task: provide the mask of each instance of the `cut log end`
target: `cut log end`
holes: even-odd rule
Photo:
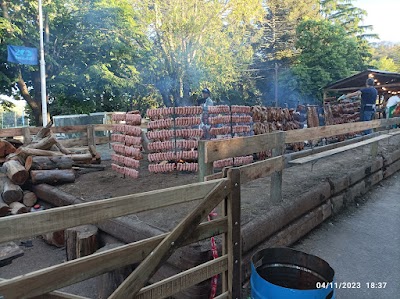
[[[5,161],[4,165],[7,171],[6,172],[7,176],[11,179],[12,182],[18,185],[23,185],[26,181],[28,179],[29,175],[28,171],[26,170],[24,166],[22,166],[20,162],[13,160],[11,160],[6,162]]]
[[[28,213],[30,209],[21,203],[17,202],[13,202],[9,205],[11,209],[11,214],[14,215],[25,213]]]
[[[89,255],[97,251],[98,247],[98,228],[93,225],[85,225],[67,229],[65,232],[66,246],[66,250],[67,260],[71,260]]]

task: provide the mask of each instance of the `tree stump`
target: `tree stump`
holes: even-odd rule
[[[9,204],[13,202],[17,202],[22,200],[23,196],[23,192],[20,186],[17,185],[11,182],[10,178],[3,176],[5,177],[0,177],[0,190],[3,201],[7,204]]]
[[[67,260],[71,260],[89,255],[97,251],[98,247],[98,228],[93,225],[84,225],[65,230],[66,252]]]
[[[37,196],[33,192],[26,190],[28,191],[24,191],[23,200],[23,204],[28,207],[31,207],[35,205],[37,201]]]
[[[132,272],[135,269],[136,265],[129,265],[106,273],[105,273],[97,277],[96,281],[98,293],[98,299],[105,299],[109,297],[118,287]],[[99,249],[96,253],[116,248],[126,244],[120,243],[115,243],[111,244],[107,244],[103,247]]]
[[[64,247],[65,245],[65,234],[64,230],[59,230],[61,231],[58,231],[47,233],[43,235],[42,236],[43,239],[47,244],[52,245],[58,247]]]

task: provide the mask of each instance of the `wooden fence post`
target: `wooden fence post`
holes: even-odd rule
[[[213,174],[213,162],[210,162],[206,163],[206,142],[208,141],[200,140],[198,144],[198,157],[199,177],[199,182],[203,182],[205,177],[209,175]]]
[[[229,298],[236,299],[241,298],[242,281],[241,276],[242,273],[241,268],[241,257],[242,253],[241,248],[242,243],[241,236],[241,197],[240,174],[240,170],[233,168],[228,171],[228,177],[230,180],[230,193],[227,199],[227,206],[226,210],[228,219],[228,232],[225,246],[227,250],[228,258],[228,282]]]
[[[30,144],[32,140],[31,134],[30,132],[30,128],[28,127],[23,127],[22,130],[23,140],[23,144],[26,145]]]
[[[271,175],[270,197],[273,203],[277,203],[281,202],[282,198],[282,170],[278,171],[277,171]],[[279,146],[278,146],[272,150],[272,157],[275,157],[280,156],[284,154],[285,146],[285,133],[281,131],[281,134],[277,137]]]
[[[94,125],[88,125],[87,128],[87,134],[88,142],[88,146],[96,146],[95,138],[95,134]]]

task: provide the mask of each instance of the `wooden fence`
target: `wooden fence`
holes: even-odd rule
[[[108,219],[182,203],[200,200],[199,204],[171,232],[73,260],[10,279],[0,281],[0,296],[8,299],[33,298],[84,298],[56,291],[61,288],[134,263],[141,263],[109,298],[165,298],[210,278],[222,272],[222,292],[217,298],[241,298],[241,262],[240,207],[240,171],[232,170],[228,177],[222,179],[113,198],[51,209],[39,212],[0,218],[0,243],[33,236],[86,224],[99,222]],[[223,249],[222,256],[153,284],[145,286],[150,278],[177,248],[220,234],[223,234]],[[220,217],[209,222],[202,222],[213,209],[222,202],[222,212]]]
[[[52,132],[56,134],[75,134],[79,137],[69,137],[65,139],[59,139],[59,142],[66,147],[75,147],[108,143],[110,142],[110,138],[109,133],[112,129],[112,124],[98,124],[94,125],[65,126],[56,127],[52,127]],[[21,136],[25,139],[33,135],[37,134],[42,127],[24,127],[20,128],[16,128],[0,129],[0,137],[17,137]],[[107,132],[107,136],[96,136],[96,132]]]
[[[243,183],[271,175],[271,200],[274,202],[280,201],[282,197],[282,171],[285,167],[284,149],[286,144],[298,142],[303,142],[307,140],[313,140],[362,131],[370,129],[385,128],[400,124],[400,117],[397,118],[374,120],[366,122],[358,122],[287,131],[281,131],[265,134],[247,137],[242,137],[231,139],[224,139],[213,141],[199,141],[199,181],[207,181],[215,179],[220,179],[230,172],[229,168],[225,168],[222,172],[214,173],[213,168],[213,162],[217,160],[256,153],[269,150],[272,150],[273,156],[272,158],[239,167],[231,168],[240,170],[241,182]],[[353,145],[337,146],[329,152],[320,151],[318,157],[313,151],[302,155],[302,161],[298,161],[299,165],[322,157],[370,143],[373,143],[375,150],[379,140],[393,136],[387,133],[386,135],[365,140]]]

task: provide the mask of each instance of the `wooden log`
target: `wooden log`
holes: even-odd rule
[[[35,205],[37,201],[37,196],[32,192],[27,190],[23,192],[23,204],[28,207],[31,207]]]
[[[4,176],[0,177],[0,186],[1,194],[3,201],[7,204],[11,204],[9,203],[21,201],[23,197],[23,192],[21,188],[21,187],[11,182],[11,181],[8,177]]]
[[[14,215],[25,213],[27,213],[29,212],[29,208],[22,204],[23,203],[17,202],[13,202],[9,204],[9,205],[11,209],[11,214]]]
[[[55,136],[51,135],[42,139],[35,143],[34,142],[28,145],[27,147],[30,148],[38,149],[47,150],[51,149],[57,142]]]
[[[107,299],[117,288],[127,277],[131,274],[135,267],[135,265],[130,265],[105,273],[97,277],[97,281],[98,299]],[[114,243],[112,244],[108,244],[96,251],[96,253],[104,252],[104,251],[116,248],[125,245],[124,243]]]
[[[65,234],[64,230],[58,230],[60,231],[50,232],[42,235],[43,240],[47,243],[47,244],[55,246],[60,248],[65,246]]]
[[[65,230],[66,252],[67,260],[71,260],[89,255],[97,251],[98,247],[98,237],[97,239],[98,232],[98,228],[93,225],[84,225]]]
[[[33,137],[33,142],[37,142],[46,137],[50,134],[51,130],[50,129],[53,124],[53,123],[51,120],[45,127],[41,128],[34,138]]]
[[[15,152],[19,155],[26,158],[28,156],[62,156],[65,155],[60,152],[38,149],[23,147],[21,147]]]
[[[97,160],[100,160],[101,159],[101,155],[97,152],[96,147],[93,145],[89,145],[89,152],[93,155],[91,156]]]
[[[63,145],[58,142],[54,145],[60,150],[60,152],[67,155],[72,154],[72,152]]]
[[[23,185],[27,179],[28,179],[29,175],[28,171],[26,170],[24,166],[22,166],[20,162],[14,160],[10,160],[5,162],[4,165],[6,169],[6,173],[12,182],[18,185]]]
[[[90,164],[92,160],[92,154],[88,153],[84,154],[74,154],[68,155],[74,162],[75,163],[79,163]]]
[[[32,170],[31,173],[31,179],[33,184],[37,184],[46,183],[50,184],[65,183],[73,183],[75,180],[75,173],[72,169],[68,169],[58,170],[52,169],[54,170]]]
[[[16,149],[12,144],[7,141],[3,140],[0,140],[0,157],[5,158],[3,157],[7,157],[10,154],[15,152],[16,150]]]
[[[32,156],[28,156],[25,160],[25,169],[28,171],[30,171],[32,166],[33,157]]]
[[[73,161],[71,157],[67,156],[36,156],[32,158],[32,165],[31,169],[34,170],[42,170],[61,169],[71,169],[73,165]]]
[[[30,144],[32,141],[32,137],[30,132],[30,128],[28,127],[24,127],[22,128],[23,140],[23,144],[26,145]]]
[[[5,216],[9,214],[11,210],[9,206],[0,198],[0,217],[1,217]]]

